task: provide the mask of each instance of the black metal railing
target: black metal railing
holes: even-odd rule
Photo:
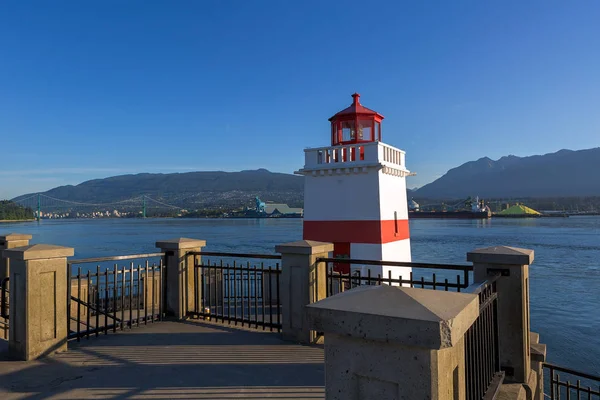
[[[9,323],[9,285],[9,277],[5,277],[0,283],[0,339],[8,339]]]
[[[438,264],[370,260],[327,258],[318,258],[317,262],[327,263],[327,297],[363,285],[377,285],[386,284],[390,285],[460,292],[469,286],[469,275],[473,269],[472,265]],[[384,274],[371,272],[371,268],[364,268],[366,272],[361,268],[366,266],[387,267],[407,267],[413,269],[405,275],[394,273],[390,269]],[[349,272],[339,272],[335,269],[344,269]]]
[[[547,384],[544,393],[545,397],[552,400],[569,399],[573,399],[600,400],[600,376],[593,375],[588,373],[578,371],[549,363],[543,364],[545,374],[549,379],[543,379]]]
[[[5,277],[0,283],[1,296],[0,301],[0,317],[9,320],[9,281],[10,277]]]
[[[164,253],[143,254],[72,260],[68,261],[67,310],[67,325],[70,338],[76,338],[78,342],[81,337],[97,336],[102,332],[107,335],[109,331],[114,332],[162,319],[164,314],[163,288],[164,274]],[[121,266],[117,261],[136,260]],[[96,268],[86,267],[86,264],[95,264]]]
[[[505,374],[500,367],[498,325],[497,311],[498,307],[498,295],[496,291],[496,282],[501,275],[491,275],[485,282],[477,283],[466,289],[466,292],[477,294],[479,298],[479,316],[465,334],[464,338],[465,356],[465,377],[467,400],[495,399]]]
[[[213,252],[191,252],[187,254],[194,257],[194,310],[188,311],[188,314],[212,320],[235,325],[281,331],[281,318],[280,279],[281,272],[280,263],[281,255],[225,253]],[[202,261],[198,261],[199,255]]]

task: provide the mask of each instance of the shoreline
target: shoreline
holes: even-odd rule
[[[24,222],[34,222],[37,220],[35,219],[28,219],[24,220],[0,220],[0,223],[7,223]]]

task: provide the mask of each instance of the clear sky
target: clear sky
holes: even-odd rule
[[[444,174],[448,169],[483,156],[526,155],[600,146],[600,2],[595,0],[489,1],[239,1],[137,1],[133,0],[71,1],[13,0],[0,3],[0,198],[49,189],[56,186],[125,173],[260,169],[291,173],[303,165],[303,148],[330,144],[328,118],[351,103],[351,94],[358,90],[363,104],[384,114],[383,141],[406,150],[408,168],[419,174],[409,179],[409,187],[421,186]]]

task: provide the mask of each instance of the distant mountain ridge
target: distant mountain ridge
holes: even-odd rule
[[[411,195],[416,198],[446,199],[473,196],[489,198],[542,197],[563,197],[600,196],[600,148],[573,151],[564,149],[554,153],[524,157],[509,155],[495,161],[487,157],[466,163],[450,170],[440,178],[412,192]]]
[[[132,175],[122,175],[99,179],[90,180],[74,186],[70,185],[58,187],[43,193],[54,198],[84,203],[112,203],[145,195],[161,201],[179,206],[192,208],[222,206],[242,206],[258,196],[264,200],[289,203],[290,206],[302,205],[304,182],[302,177],[289,174],[271,172],[265,169],[234,172],[212,171],[161,174],[151,173],[143,173]],[[26,194],[13,199],[18,200],[31,196],[33,194]]]

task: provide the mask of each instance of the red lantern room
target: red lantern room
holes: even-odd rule
[[[384,118],[382,115],[361,105],[359,100],[361,94],[353,93],[353,104],[347,108],[339,112],[329,119],[331,122],[332,146],[362,143],[368,142],[381,141],[381,122]]]

